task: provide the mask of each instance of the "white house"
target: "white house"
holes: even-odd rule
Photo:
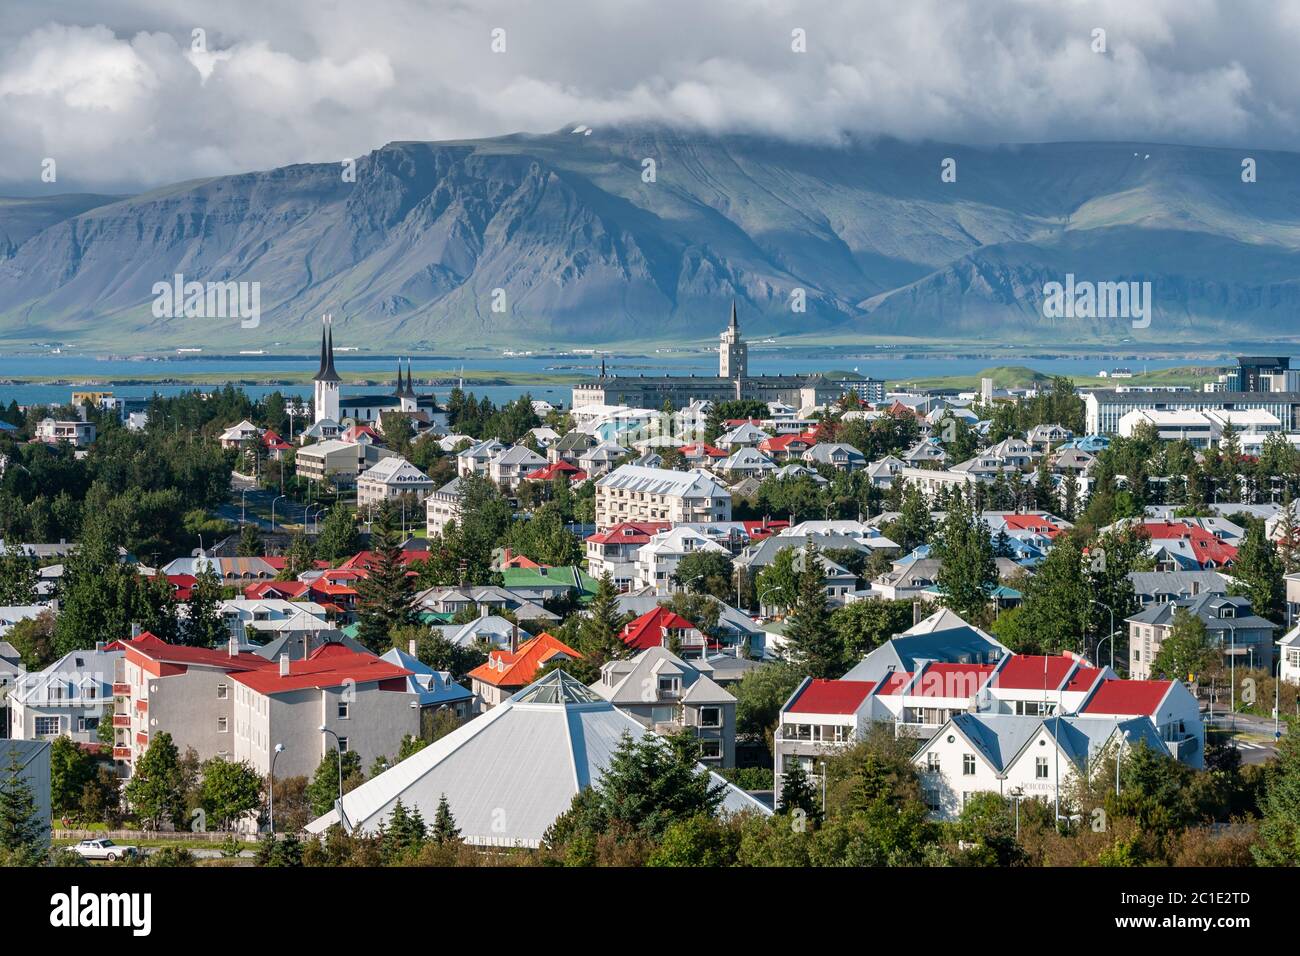
[[[357,479],[358,508],[365,508],[380,505],[383,501],[411,494],[422,500],[434,491],[432,479],[405,458],[394,455],[380,461],[360,474]]]
[[[730,553],[726,548],[712,540],[705,534],[687,527],[678,527],[655,534],[648,543],[639,548],[636,554],[635,586],[653,588],[657,594],[668,594],[681,589],[672,579],[682,558],[695,553],[710,552],[721,554],[730,559]]]

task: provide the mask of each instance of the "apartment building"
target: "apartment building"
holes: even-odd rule
[[[1253,613],[1249,598],[1215,594],[1202,594],[1196,597],[1149,605],[1128,619],[1130,656],[1129,673],[1135,679],[1147,679],[1164,640],[1172,630],[1176,611],[1181,608],[1200,619],[1207,629],[1211,644],[1221,652],[1225,668],[1234,662],[1241,667],[1273,669],[1276,625]]]
[[[600,579],[605,573],[609,573],[618,591],[628,591],[635,585],[637,554],[640,548],[649,543],[654,535],[671,527],[668,521],[656,522],[631,522],[621,523],[591,535],[585,539],[586,555],[588,571],[593,578]]]
[[[340,487],[353,486],[362,472],[395,453],[381,446],[367,442],[346,442],[332,438],[299,448],[295,458],[297,475],[302,478],[318,482],[329,481]]]
[[[729,489],[709,473],[699,469],[683,472],[624,464],[596,482],[596,522],[598,531],[606,530],[617,524],[628,522],[668,521],[673,523],[692,522],[707,523],[731,520],[731,495]]]
[[[247,760],[260,774],[267,774],[276,745],[284,746],[276,762],[276,774],[292,776],[313,774],[328,751],[336,748],[358,753],[363,767],[369,767],[377,758],[395,756],[403,737],[420,733],[420,691],[409,684],[410,670],[367,653],[357,653],[339,644],[325,644],[304,660],[291,661],[285,656],[261,668],[231,672],[233,732],[233,760]],[[324,726],[338,738],[320,730]]]
[[[433,492],[433,481],[423,472],[404,458],[394,455],[383,459],[361,473],[357,479],[357,503],[359,509],[379,506],[385,500],[397,499],[404,495],[414,495],[421,501]]]

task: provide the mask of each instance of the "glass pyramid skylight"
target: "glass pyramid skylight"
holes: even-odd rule
[[[539,679],[516,693],[511,699],[517,702],[563,704],[575,703],[579,704],[604,702],[602,698],[583,684],[562,670],[556,670]]]

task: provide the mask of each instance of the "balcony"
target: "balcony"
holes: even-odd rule
[[[112,686],[112,692],[114,696],[119,696],[128,697],[131,693],[131,684],[123,682],[115,682]]]
[[[116,728],[129,728],[131,723],[131,719],[129,715],[115,714],[112,719],[112,725]]]
[[[113,759],[118,760],[130,760],[132,756],[132,748],[128,746],[114,746],[112,752]]]

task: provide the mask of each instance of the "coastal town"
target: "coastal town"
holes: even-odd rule
[[[1297,864],[1300,740],[1300,373],[1285,356],[1242,356],[1200,386],[1078,387],[1061,375],[1016,388],[918,389],[858,376],[754,375],[734,302],[719,331],[717,377],[625,375],[605,364],[564,403],[521,397],[499,406],[456,387],[440,399],[400,360],[390,390],[354,394],[337,371],[334,323],[323,318],[311,397],[217,389],[139,401],[83,391],[65,405],[0,407],[0,856],[18,865],[185,866],[223,858],[247,866],[429,865],[1008,866]]]

